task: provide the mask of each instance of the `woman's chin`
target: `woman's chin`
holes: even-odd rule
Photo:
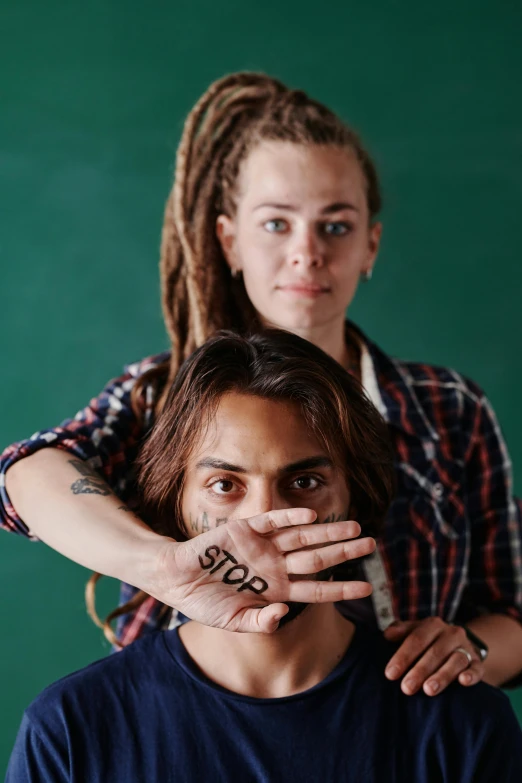
[[[318,328],[323,327],[332,322],[332,313],[325,310],[325,308],[320,309],[314,308],[293,308],[285,307],[283,312],[280,308],[278,314],[270,317],[261,316],[262,324],[267,327],[283,329],[298,334],[312,331]]]

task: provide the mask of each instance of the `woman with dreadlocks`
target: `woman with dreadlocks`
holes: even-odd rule
[[[174,185],[166,206],[160,265],[164,314],[172,351],[132,364],[76,417],[5,450],[2,460],[2,525],[7,529],[42,540],[76,562],[123,581],[116,642],[123,647],[148,630],[175,624],[178,613],[228,630],[272,632],[276,627],[291,593],[290,582],[277,603],[238,614],[233,603],[215,605],[210,588],[197,598],[187,565],[190,543],[156,535],[139,517],[134,477],[135,459],[183,360],[219,328],[248,333],[266,325],[289,330],[316,344],[349,370],[360,382],[388,424],[395,454],[396,492],[374,554],[349,573],[352,582],[327,583],[322,600],[337,601],[348,618],[380,628],[389,639],[401,643],[385,671],[390,679],[400,679],[404,693],[438,694],[453,680],[468,687],[483,679],[498,686],[514,679],[522,668],[521,502],[513,500],[509,458],[495,416],[481,389],[454,371],[390,358],[344,316],[360,280],[370,280],[381,236],[379,183],[374,166],[356,134],[322,104],[262,74],[237,73],[213,83],[188,116],[178,151]],[[281,509],[244,522],[262,557],[262,537],[270,527],[299,524],[303,517]],[[211,524],[204,516],[192,522],[203,533]]]

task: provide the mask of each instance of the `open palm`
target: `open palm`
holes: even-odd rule
[[[372,553],[376,545],[372,538],[355,539],[360,533],[360,526],[354,521],[341,521],[313,525],[317,514],[309,508],[276,510],[247,519],[234,520],[182,543],[168,541],[162,553],[161,576],[154,591],[155,597],[202,624],[239,632],[273,632],[288,609],[286,602],[323,603],[365,597],[371,593],[371,586],[365,582],[325,582],[314,579],[318,572],[340,563]]]

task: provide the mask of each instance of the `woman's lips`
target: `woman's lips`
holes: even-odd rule
[[[329,292],[329,287],[313,283],[293,283],[295,284],[280,285],[277,289],[292,294],[312,297],[316,297]]]

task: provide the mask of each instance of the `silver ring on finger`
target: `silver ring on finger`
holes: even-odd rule
[[[462,647],[458,647],[452,652],[457,653],[462,653],[466,658],[468,662],[467,668],[472,665],[473,661],[473,658],[469,651]]]

